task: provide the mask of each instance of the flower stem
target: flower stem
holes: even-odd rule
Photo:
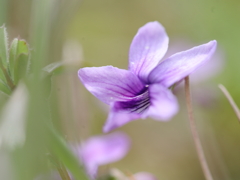
[[[187,107],[188,111],[188,115],[190,127],[192,134],[192,135],[195,145],[198,156],[203,172],[205,176],[206,180],[213,180],[212,176],[207,163],[202,146],[200,140],[200,138],[197,131],[196,125],[194,120],[193,111],[191,100],[191,95],[189,82],[189,78],[188,75],[185,79],[185,91]]]
[[[62,180],[71,180],[70,176],[69,176],[68,172],[63,164],[55,157],[51,154],[48,155],[50,161],[56,166],[57,171],[58,171],[60,176]]]
[[[231,96],[227,89],[221,84],[218,85],[218,86],[222,91],[228,100],[234,111],[240,123],[240,111],[238,107]]]
[[[64,168],[66,167],[61,166],[63,167],[59,167],[57,168],[60,175],[62,179],[63,180],[71,180],[71,179],[66,169]]]

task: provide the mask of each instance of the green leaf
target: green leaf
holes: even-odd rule
[[[29,49],[28,45],[25,40],[20,40],[16,38],[12,41],[12,43],[10,49],[9,65],[9,69],[11,76],[12,79],[15,85],[18,81],[26,75],[27,71],[28,62],[29,58]]]
[[[0,78],[6,85],[7,80],[6,82],[6,78],[2,69],[0,67]],[[1,58],[0,57],[0,59],[1,59]]]
[[[6,94],[9,95],[11,94],[11,90],[9,88],[6,84],[7,83],[4,83],[1,79],[0,81],[0,91],[1,91]]]
[[[17,51],[18,49],[18,54],[24,54],[28,55],[29,54],[29,50],[27,42],[24,40],[18,40],[18,47]]]
[[[1,91],[6,94],[9,95],[11,94],[11,89],[8,83],[7,78],[8,78],[9,78],[8,76],[8,74],[6,70],[3,66],[1,62],[1,57],[0,60],[0,91]],[[8,79],[10,81],[12,80]],[[6,79],[6,75],[7,77]]]
[[[12,79],[13,81],[14,79],[14,65],[17,58],[18,41],[19,40],[15,38],[12,42],[10,49],[9,66],[10,75]]]
[[[8,41],[6,29],[4,25],[1,27],[0,28],[0,57],[2,61],[3,67],[7,69],[8,67]]]
[[[58,73],[62,71],[64,67],[64,64],[61,62],[55,62],[53,63],[52,63],[43,68],[43,71],[45,71],[49,73],[50,74],[54,74]]]
[[[27,73],[28,69],[28,67],[29,57],[23,54],[21,54],[18,58],[15,64],[14,73],[14,83],[17,84],[19,80],[25,77]]]
[[[52,77],[53,75],[58,74],[64,71],[65,68],[62,62],[54,62],[56,63],[52,63],[48,65],[41,70],[43,70],[42,73],[42,80],[44,83],[46,88],[44,89],[46,90],[45,94],[50,95],[51,91]]]
[[[78,159],[77,158],[69,148],[68,146],[63,139],[59,136],[57,132],[51,128],[49,128],[50,138],[50,143],[49,141],[50,148],[54,154],[58,159],[58,160],[62,162],[65,167],[70,171],[76,180],[88,180],[83,168],[80,164]]]

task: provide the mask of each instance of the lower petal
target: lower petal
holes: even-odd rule
[[[162,120],[160,121],[168,120],[174,116],[178,111],[178,105],[176,97],[173,95],[171,91],[159,84],[154,84],[149,86],[149,90],[150,100],[151,105],[149,107],[146,113],[146,116],[150,116],[152,118],[156,120]]]
[[[105,132],[106,133],[111,131],[126,124],[131,121],[141,118],[141,114],[134,113],[122,108],[121,106],[121,102],[116,102],[114,103],[113,103],[112,107],[106,122],[103,128],[103,132]]]
[[[103,165],[117,161],[123,158],[127,153],[130,147],[130,141],[128,137],[124,133],[116,132],[114,133],[102,136],[92,137],[86,141],[85,142],[82,146],[77,148],[77,153],[80,158],[85,166],[88,174],[91,178],[91,179],[95,179],[97,172],[98,166]]]

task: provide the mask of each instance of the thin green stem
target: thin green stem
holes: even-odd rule
[[[231,96],[227,89],[221,84],[218,85],[218,86],[222,91],[224,95],[225,95],[233,109],[240,123],[240,111],[238,107]]]
[[[195,145],[198,156],[203,172],[205,176],[206,180],[213,180],[213,178],[209,169],[204,153],[200,140],[200,138],[197,131],[196,125],[194,120],[192,104],[191,97],[190,86],[189,82],[189,78],[188,75],[185,79],[185,91],[187,107],[188,111],[188,115],[190,127],[192,134],[192,135]]]
[[[55,157],[51,154],[48,155],[50,161],[55,165],[59,173],[59,176],[60,174],[62,180],[71,180],[71,179],[64,165]]]
[[[57,169],[62,179],[63,180],[71,180],[71,179],[65,167],[63,166],[59,167]]]

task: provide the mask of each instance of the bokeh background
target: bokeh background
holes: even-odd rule
[[[35,1],[25,0],[18,1],[12,0],[1,0],[0,22],[5,24],[8,30],[10,42],[14,37],[20,37],[27,40],[31,48],[35,51],[32,29],[34,22],[33,14],[37,11],[49,22],[45,27],[37,26],[38,32],[45,31],[45,39],[46,43],[44,55],[39,57],[39,69],[50,63],[63,61],[71,65],[68,68],[52,77],[50,99],[55,126],[69,143],[81,142],[93,135],[102,134],[102,128],[108,113],[108,107],[100,102],[85,89],[78,79],[77,70],[82,67],[89,66],[100,66],[111,65],[126,69],[128,65],[128,52],[131,41],[139,28],[149,21],[159,21],[165,28],[170,39],[168,55],[202,44],[214,39],[218,40],[218,49],[212,61],[205,65],[194,75],[190,76],[193,96],[194,111],[198,129],[214,180],[240,180],[240,125],[230,105],[218,87],[219,83],[223,84],[230,92],[237,104],[240,104],[240,87],[239,83],[240,71],[240,0],[234,0],[127,0],[87,0],[83,1],[73,0],[52,0],[52,6],[49,14],[44,14],[45,10],[41,6],[32,8]],[[132,148],[126,157],[120,161],[100,168],[99,173],[104,174],[110,168],[115,167],[128,174],[145,171],[155,174],[159,180],[200,180],[204,179],[191,135],[188,122],[184,94],[183,82],[175,88],[174,92],[179,101],[180,109],[179,113],[169,122],[160,122],[150,119],[134,121],[119,129],[127,133],[132,141]],[[42,170],[46,171],[43,163],[38,166],[38,155],[34,148],[42,145],[39,139],[44,131],[39,130],[38,135],[31,128],[39,129],[37,124],[41,120],[37,113],[42,113],[41,108],[46,109],[39,104],[38,111],[28,117],[35,119],[27,125],[27,137],[34,137],[27,147],[28,151],[18,165],[23,164],[22,168],[27,172],[34,172],[30,177],[34,176]],[[9,158],[4,151],[0,158],[1,167],[6,167],[9,163]],[[4,169],[0,167],[0,179],[5,180],[9,179],[9,172]],[[3,104],[8,99],[4,95],[0,95]],[[35,165],[31,166],[24,166],[25,161]],[[38,105],[38,100],[31,105]],[[33,141],[35,147],[30,146]],[[24,158],[31,157],[29,161]]]

